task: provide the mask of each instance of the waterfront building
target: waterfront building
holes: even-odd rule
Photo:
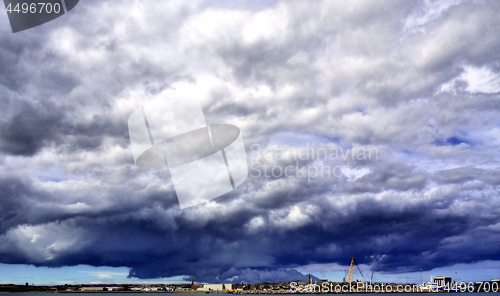
[[[104,287],[82,287],[81,286],[80,291],[104,291]]]
[[[434,277],[432,282],[439,287],[451,287],[453,283],[452,278],[453,277],[441,276],[437,276],[435,277]]]

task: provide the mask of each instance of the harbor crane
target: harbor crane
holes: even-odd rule
[[[376,262],[375,262],[372,269],[372,273],[370,283],[371,285],[373,282],[374,271],[376,266]]]
[[[361,270],[354,257],[352,257],[352,258],[349,270],[348,279],[348,283],[350,286],[352,275],[354,265],[355,263],[361,275],[365,281],[365,282],[367,281],[363,275]]]

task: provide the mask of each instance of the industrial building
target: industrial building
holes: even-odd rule
[[[82,287],[81,286],[80,291],[104,291],[104,287]]]
[[[451,287],[453,283],[452,278],[452,277],[441,276],[437,276],[435,277],[434,277],[432,282],[439,287]]]
[[[237,289],[239,286],[239,284],[234,284],[228,283],[226,284],[204,284],[203,287],[197,289],[197,290],[202,291],[224,291]]]
[[[109,291],[123,291],[126,289],[122,286],[114,286],[112,287],[106,287],[106,290]]]

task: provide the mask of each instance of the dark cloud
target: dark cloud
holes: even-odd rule
[[[16,155],[26,155],[30,156],[36,153],[43,147],[50,144],[51,141],[55,140],[56,132],[64,117],[64,114],[56,109],[54,105],[50,103],[39,103],[33,106],[26,102],[21,102],[13,115],[8,122],[3,122],[0,130],[0,134],[2,139],[1,145],[1,149],[5,152]]]
[[[54,103],[41,101],[33,103],[29,103],[25,101],[19,102],[11,102],[13,114],[6,118],[0,127],[0,149],[4,152],[14,155],[21,155],[32,156],[45,147],[55,145],[62,149],[80,149],[87,150],[95,149],[101,145],[104,137],[109,136],[113,137],[124,146],[128,145],[128,131],[122,122],[113,122],[112,118],[106,114],[100,115],[93,115],[89,121],[82,123],[73,123],[71,118],[67,116],[67,108],[63,107],[57,107]]]
[[[150,278],[192,274],[198,281],[221,282],[234,278],[250,282],[255,274],[263,280],[283,280],[284,275],[292,280],[293,275],[278,270],[314,263],[348,262],[350,257],[355,256],[359,263],[371,263],[374,258],[380,258],[376,269],[383,271],[413,271],[422,268],[427,269],[459,262],[472,262],[480,260],[498,260],[500,256],[495,247],[498,229],[490,226],[497,223],[489,204],[458,213],[448,212],[452,205],[467,197],[463,194],[455,198],[437,196],[428,200],[423,199],[406,204],[400,195],[394,194],[380,200],[370,196],[351,203],[349,208],[328,203],[325,198],[304,197],[295,205],[309,217],[305,222],[298,224],[292,213],[298,214],[298,210],[277,209],[273,211],[255,210],[250,200],[248,205],[241,202],[229,209],[236,200],[227,199],[212,209],[213,213],[205,213],[202,205],[182,213],[178,210],[173,191],[134,198],[135,192],[124,193],[109,206],[97,206],[70,214],[71,208],[64,209],[60,202],[49,208],[43,206],[54,197],[44,197],[47,193],[34,191],[27,185],[20,185],[19,181],[9,180],[11,185],[3,184],[12,191],[5,191],[2,222],[11,229],[3,235],[2,260],[7,263],[28,263],[40,266],[59,266],[81,264],[115,266],[127,266],[131,268],[130,277]],[[257,217],[263,217],[262,229],[248,228]],[[24,202],[14,203],[9,196],[21,196]],[[38,215],[26,211],[31,208],[47,211]],[[482,244],[480,248],[471,245],[480,235]],[[463,255],[460,259],[449,254],[450,250]],[[75,205],[75,200],[67,200],[67,206]],[[478,209],[486,215],[477,217]],[[108,197],[118,186],[109,189]],[[66,242],[58,248],[52,245]],[[16,223],[9,223],[14,217]]]

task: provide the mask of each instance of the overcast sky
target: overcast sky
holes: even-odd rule
[[[197,282],[210,282],[299,279],[299,272],[340,281],[353,256],[369,276],[375,263],[375,278],[420,280],[420,268],[429,275],[459,275],[459,280],[487,280],[500,277],[500,114],[500,1],[240,1],[160,1],[82,0],[70,13],[38,27],[13,34],[4,8],[0,8],[0,264],[0,276],[16,282],[16,270],[33,279],[29,282],[78,282],[98,280],[177,279],[194,276]],[[159,97],[170,100],[195,92],[208,123],[233,123],[241,129],[250,168],[247,180],[234,191],[204,204],[181,210],[169,172],[146,172],[135,167],[127,126],[128,117],[145,103]],[[294,157],[295,152],[323,148],[330,157]],[[314,175],[314,168],[339,168],[340,176]],[[64,268],[41,270],[27,265]],[[290,175],[278,174],[289,166]]]

